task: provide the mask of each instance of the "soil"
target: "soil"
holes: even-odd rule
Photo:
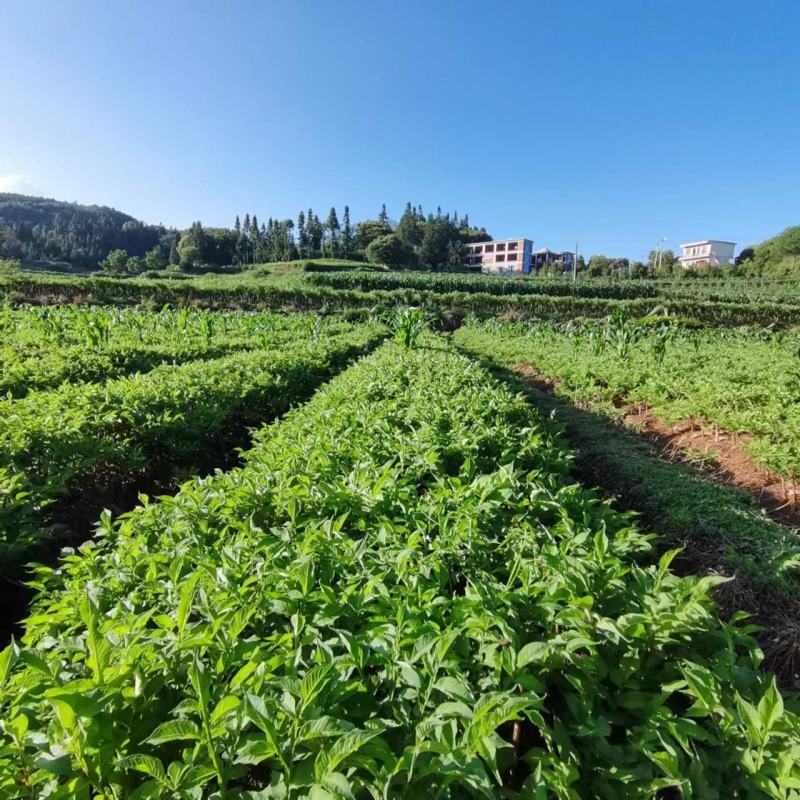
[[[687,463],[700,468],[704,475],[715,482],[744,489],[752,494],[758,504],[773,519],[791,527],[800,528],[800,488],[795,484],[767,470],[752,458],[743,446],[752,437],[727,433],[700,419],[689,419],[670,425],[657,416],[647,404],[631,404],[619,396],[613,402],[621,413],[620,421],[625,427],[640,433],[658,445],[663,457],[671,461]],[[524,379],[541,392],[552,393],[558,388],[558,382],[551,380],[530,365],[519,364],[513,367]]]

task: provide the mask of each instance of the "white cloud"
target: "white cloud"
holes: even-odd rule
[[[0,192],[30,195],[40,195],[39,190],[26,180],[24,176],[11,174],[12,175],[0,175]]]

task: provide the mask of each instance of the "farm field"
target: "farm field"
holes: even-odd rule
[[[6,305],[0,312],[0,393],[19,397],[32,390],[51,388],[63,383],[104,381],[116,376],[147,371],[162,363],[176,364],[201,359],[216,358],[236,352],[278,342],[283,335],[290,340],[297,332],[290,318],[273,314],[212,313],[186,308],[174,311],[166,307],[157,313],[111,307],[49,306],[19,309]],[[315,325],[313,318],[306,324]]]
[[[746,609],[764,629],[759,638],[771,666],[799,687],[800,665],[800,539],[797,528],[800,515],[793,483],[760,467],[746,450],[759,441],[759,451],[785,453],[792,448],[796,430],[783,421],[792,411],[795,339],[791,336],[764,337],[741,331],[675,330],[637,326],[633,323],[580,327],[472,322],[453,333],[453,344],[486,364],[531,397],[531,402],[563,426],[565,438],[576,451],[576,472],[591,485],[599,486],[617,505],[639,512],[645,525],[659,533],[660,548],[682,547],[681,570],[694,573],[725,574],[734,580],[718,588],[716,597],[728,612]],[[742,423],[762,419],[763,440],[746,433],[729,435],[708,420],[729,421],[741,412]],[[781,409],[764,399],[774,396],[785,401]],[[700,407],[707,416],[703,423],[698,416]],[[671,421],[679,433],[671,434]]]
[[[678,578],[669,568],[675,553],[655,554],[651,537],[569,477],[570,453],[551,435],[549,423],[520,395],[439,338],[428,337],[417,350],[388,344],[332,380],[312,400],[261,431],[242,468],[185,484],[175,497],[155,500],[114,522],[104,518],[99,537],[54,570],[38,570],[39,594],[23,640],[2,653],[0,789],[7,797],[60,796],[377,797],[645,797],[673,788],[686,796],[791,796],[799,779],[800,723],[795,699],[779,695],[747,627],[721,622],[709,594],[721,578]]]
[[[499,280],[493,277],[453,274],[365,272],[328,264],[328,271],[315,271],[314,263],[302,263],[293,268],[282,265],[263,265],[237,275],[148,279],[134,278],[31,276],[0,278],[0,292],[15,303],[57,304],[72,303],[161,306],[195,306],[214,310],[235,309],[286,311],[367,311],[376,306],[416,305],[461,319],[470,315],[559,320],[577,318],[604,318],[621,309],[633,316],[644,316],[657,307],[666,307],[672,315],[693,318],[714,325],[800,326],[800,306],[795,284],[782,281],[744,282],[693,281],[690,288],[683,282],[585,280],[572,289],[570,282],[533,279]]]
[[[312,271],[307,277],[309,283],[337,288],[358,289],[362,291],[404,289],[432,291],[441,293],[456,292],[474,292],[496,295],[534,294],[609,299],[672,298],[690,300],[700,299],[718,302],[748,303],[753,302],[774,302],[793,305],[800,304],[797,282],[792,280],[746,279],[729,279],[668,281],[651,279],[597,278],[581,278],[577,283],[565,278],[529,277],[513,277],[500,280],[490,275],[463,273],[433,273],[417,271],[392,271],[344,269]]]
[[[533,364],[543,376],[558,381],[558,392],[577,401],[595,403],[611,413],[622,405],[645,405],[670,425],[686,418],[713,430],[720,429],[742,436],[742,446],[765,467],[787,479],[787,499],[795,499],[794,482],[800,479],[800,336],[793,332],[771,334],[755,330],[685,329],[654,317],[643,324],[619,314],[603,325],[546,325],[504,324],[493,320],[460,328],[455,339],[468,345],[473,338],[491,343],[492,351],[505,363]]]
[[[30,553],[31,546],[47,538],[53,508],[72,508],[89,499],[97,485],[116,489],[158,476],[157,486],[166,486],[177,476],[227,462],[231,449],[247,442],[247,429],[285,412],[292,404],[308,397],[315,387],[357,355],[373,347],[385,333],[378,324],[355,324],[305,316],[287,317],[181,311],[154,313],[87,308],[6,310],[2,319],[6,345],[0,378],[9,393],[0,403],[0,541],[5,571]],[[154,359],[138,359],[144,351],[158,354]],[[40,359],[35,354],[47,351],[49,357]]]
[[[627,300],[599,298],[617,310],[603,321],[511,322],[398,305],[399,291],[347,289],[320,314],[208,309],[196,298],[224,290],[227,304],[249,306],[255,292],[317,292],[310,279],[351,273],[265,269],[242,295],[230,279],[96,282],[102,292],[129,292],[123,306],[95,306],[82,281],[80,305],[4,306],[1,310],[0,515],[5,581],[19,581],[31,556],[49,547],[51,563],[26,568],[33,595],[19,636],[0,652],[0,798],[94,797],[276,798],[663,797],[795,797],[800,783],[800,626],[798,533],[766,517],[744,496],[699,475],[689,475],[597,425],[637,403],[671,421],[689,416],[738,434],[751,457],[793,482],[798,336],[790,329],[704,327],[658,310],[642,320],[628,316]],[[187,305],[172,308],[136,294],[185,285]],[[554,388],[547,396],[524,384],[523,363]],[[52,558],[71,523],[73,547]],[[622,499],[611,504],[593,486]]]

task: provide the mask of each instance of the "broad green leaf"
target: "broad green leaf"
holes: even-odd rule
[[[769,686],[758,704],[757,710],[761,721],[761,728],[766,734],[774,728],[775,724],[783,715],[784,707],[783,700],[777,688],[774,675]]]
[[[233,695],[227,695],[218,702],[211,714],[211,722],[217,722],[222,719],[228,714],[240,706],[241,702],[239,698]]]
[[[162,744],[167,742],[183,740],[198,740],[200,737],[200,731],[196,723],[186,720],[174,720],[163,723],[157,727],[146,741],[152,744]]]
[[[124,758],[119,762],[122,769],[132,769],[146,774],[159,781],[164,781],[166,774],[163,765],[159,759],[145,754],[134,754]]]

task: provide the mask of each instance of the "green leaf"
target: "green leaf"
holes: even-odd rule
[[[241,702],[239,698],[233,695],[227,695],[218,702],[211,714],[211,722],[217,722],[232,711],[240,706]]]
[[[745,726],[747,740],[753,747],[757,747],[762,744],[763,738],[762,721],[757,709],[737,693],[736,699],[737,707],[739,711],[740,717]]]
[[[301,699],[301,710],[305,709],[313,703],[326,686],[331,670],[331,666],[327,664],[314,666],[306,673],[301,682],[299,688],[299,695]]]
[[[348,757],[354,754],[365,744],[382,733],[381,729],[375,730],[364,730],[356,729],[347,732],[337,739],[328,747],[320,753],[315,765],[315,778],[319,783],[327,776],[336,771],[338,766],[346,761]]]
[[[157,780],[163,782],[166,776],[164,768],[161,761],[155,757],[143,754],[133,754],[120,760],[120,766],[124,769],[132,769],[144,773]]]
[[[183,635],[190,612],[195,590],[195,585],[197,580],[196,575],[192,575],[181,590],[179,602],[176,615],[177,627],[179,635]]]
[[[434,683],[434,687],[448,696],[467,703],[472,702],[474,698],[471,690],[468,684],[464,681],[451,676],[445,676],[440,678]]]
[[[86,661],[94,676],[96,682],[102,686],[104,682],[104,674],[110,652],[110,643],[99,634],[97,623],[97,609],[88,594],[83,594],[78,602],[80,615],[87,629],[87,635],[86,644],[88,653]]]
[[[200,740],[200,731],[196,723],[186,720],[175,720],[166,722],[158,726],[146,741],[152,744],[160,744],[173,741],[186,740]]]
[[[550,646],[548,642],[530,642],[522,647],[517,653],[516,662],[517,668],[521,669],[531,663],[544,661],[548,656],[550,650]]]
[[[761,723],[762,730],[766,733],[770,732],[777,721],[783,716],[784,708],[783,700],[777,688],[774,675],[770,684],[764,695],[759,702],[757,709]]]
[[[4,686],[13,667],[17,659],[18,653],[17,646],[12,636],[12,641],[0,654],[0,688]]]

